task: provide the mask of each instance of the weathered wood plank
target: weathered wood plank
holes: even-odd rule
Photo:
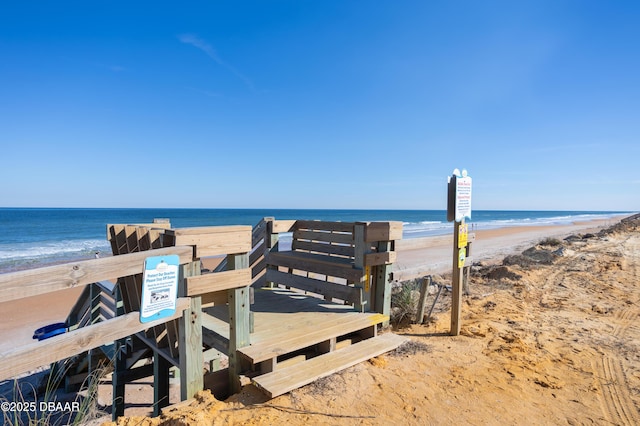
[[[356,285],[362,288],[362,300],[355,304],[354,303],[354,308],[358,311],[362,312],[371,310],[371,290],[369,273],[371,269],[365,266],[365,254],[369,252],[370,248],[365,243],[366,224],[359,222],[354,225],[354,241],[355,245],[354,256],[354,267],[363,271]]]
[[[426,276],[421,282],[420,296],[418,302],[416,313],[416,317],[415,322],[418,324],[424,324],[424,319],[427,299],[428,295],[428,291],[431,284],[431,276]]]
[[[340,232],[353,233],[354,222],[344,222],[324,221],[302,220],[298,220],[295,225],[295,229],[302,230],[304,229],[308,230],[312,230],[331,231]]]
[[[217,306],[226,305],[228,302],[228,298],[227,291],[222,291],[220,292],[206,293],[201,296],[202,300],[202,306]]]
[[[338,284],[283,272],[272,269],[268,269],[265,276],[268,282],[272,282],[326,296],[347,301],[351,303],[361,303],[362,291],[361,288]]]
[[[293,234],[293,238],[295,239],[313,241],[321,241],[334,243],[338,244],[353,245],[354,243],[353,235],[351,232],[345,233],[341,233],[326,231],[322,232],[320,231],[296,230]]]
[[[257,260],[261,259],[264,255],[264,247],[262,242],[257,248],[254,244],[254,249],[255,249],[251,254],[250,252],[249,263],[251,265],[253,265]]]
[[[263,218],[252,230],[252,246],[255,247],[259,242],[265,238],[267,231],[267,223]]]
[[[274,339],[262,341],[254,346],[242,348],[238,351],[254,364],[269,359],[295,351],[324,341],[328,339],[339,337],[374,326],[388,320],[388,317],[378,314],[360,314],[353,312],[339,315],[335,315],[324,321],[322,317],[318,317],[315,324],[308,324],[304,327],[298,327],[291,330],[285,336],[276,334]]]
[[[201,302],[201,297],[194,297],[190,299],[190,305],[184,313],[184,316],[180,318],[179,331],[180,329],[179,340],[180,386],[181,398],[183,400],[194,397],[197,392],[203,390],[203,377],[202,370],[204,362],[203,357],[202,337],[203,335],[201,319],[202,315]]]
[[[293,229],[297,221],[295,220],[274,220],[270,222],[271,226],[270,233],[282,233],[289,232],[293,231]]]
[[[171,225],[170,222],[161,222],[157,223],[152,223],[130,224],[106,224],[107,234],[107,239],[110,240],[112,235],[109,230],[113,227],[122,227],[127,226],[144,227],[162,229],[170,229]]]
[[[271,252],[267,260],[269,265],[285,267],[298,270],[302,270],[329,276],[344,278],[353,282],[359,282],[364,272],[363,270],[355,269],[349,260],[341,258],[307,253],[293,252]]]
[[[50,363],[58,361],[103,345],[112,343],[116,340],[136,333],[145,329],[159,325],[169,320],[183,316],[183,311],[189,304],[189,298],[178,298],[176,313],[170,317],[146,323],[139,323],[139,312],[134,312],[50,338],[45,340],[14,348],[0,354],[0,381],[7,379]]]
[[[250,278],[246,287],[232,289],[228,291],[229,336],[229,373],[231,388],[231,392],[236,393],[241,390],[240,375],[242,368],[240,359],[238,358],[237,349],[250,345]],[[247,269],[249,266],[249,257],[248,253],[241,254],[229,255],[227,259],[228,263],[227,266],[229,270]]]
[[[278,396],[322,378],[394,349],[407,340],[405,337],[389,333],[354,344],[345,348],[324,354],[293,366],[280,369],[254,378],[253,382],[271,398]]]
[[[374,296],[373,306],[373,310],[386,316],[390,316],[391,310],[391,299],[392,265],[387,263],[378,265],[372,267],[373,292]],[[382,241],[377,243],[377,250],[382,253],[386,252],[391,249],[392,243],[388,241]],[[386,327],[390,324],[387,320],[382,326]]]
[[[252,265],[252,279],[254,279],[264,271],[267,265],[267,259],[263,257],[260,261]]]
[[[214,292],[248,286],[251,284],[251,270],[247,268],[243,269],[231,270],[189,277],[184,278],[186,279],[187,296],[199,295]]]
[[[192,247],[171,247],[166,248],[122,255],[81,261],[40,268],[9,273],[0,274],[0,302],[4,302],[75,287],[84,286],[99,281],[117,277],[122,277],[142,273],[145,259],[151,256],[161,256],[175,254],[179,256],[181,265],[192,260]]]
[[[188,245],[195,246],[195,254],[196,258],[226,254],[230,254],[243,253],[251,251],[251,236],[252,228],[249,226],[223,226],[221,227],[207,227],[185,228],[174,229],[166,231],[168,235],[174,235],[176,245]]]
[[[353,246],[330,244],[328,243],[312,242],[296,240],[294,239],[292,242],[292,250],[302,250],[336,255],[341,256],[349,257],[353,258],[355,250]]]
[[[390,241],[402,239],[402,232],[403,226],[402,222],[396,221],[389,222],[371,222],[367,224],[365,232],[365,242]]]
[[[373,253],[365,254],[364,259],[365,266],[373,266],[387,264],[391,264],[396,262],[397,256],[395,251],[389,251],[387,252]]]

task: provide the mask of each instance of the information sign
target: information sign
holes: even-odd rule
[[[463,223],[460,224],[458,234],[458,246],[459,248],[463,248],[467,246],[468,242],[468,225],[463,222]]]
[[[140,314],[140,321],[143,323],[173,315],[175,313],[178,287],[179,256],[175,255],[150,257],[145,260],[142,288],[142,296]]]
[[[462,269],[465,265],[466,255],[466,249],[464,248],[460,248],[458,252],[458,268]]]
[[[456,181],[455,198],[455,222],[461,222],[464,218],[471,219],[471,199],[472,179],[468,176],[464,176],[460,177],[457,177]]]

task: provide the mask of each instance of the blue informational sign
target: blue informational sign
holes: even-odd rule
[[[150,257],[145,260],[142,288],[142,296],[140,312],[140,321],[143,323],[171,316],[175,314],[178,288],[179,262],[179,256],[175,255]]]

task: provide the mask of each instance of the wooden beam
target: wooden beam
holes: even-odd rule
[[[252,230],[252,243],[251,241],[252,246],[254,246],[260,242],[260,240],[264,239],[266,234],[267,226],[267,222],[263,218]]]
[[[370,250],[370,244],[369,248],[365,242],[366,223],[359,222],[354,225],[353,237],[354,235],[354,266],[361,271],[360,278],[354,282],[362,289],[362,296],[361,300],[354,304],[354,308],[358,311],[362,312],[371,310],[372,294],[369,275],[364,271],[365,267],[365,256]]]
[[[169,393],[170,380],[169,375],[171,364],[162,356],[156,351],[154,354],[153,368],[154,382],[154,401],[153,416],[159,416],[162,408],[168,406],[170,402]]]
[[[390,316],[391,312],[391,284],[393,279],[392,274],[392,264],[385,263],[372,267],[372,275],[374,300],[372,309],[376,312],[380,313],[386,316]],[[393,243],[389,241],[381,241],[377,243],[377,249],[379,253],[387,253],[392,248]],[[386,327],[390,324],[387,320],[382,327]]]
[[[428,291],[431,284],[431,277],[430,275],[423,278],[421,282],[420,296],[419,298],[416,315],[416,324],[423,324],[424,322],[425,311],[426,307],[426,303],[428,295]]]
[[[397,255],[395,251],[386,251],[388,252],[372,253],[366,254],[364,262],[365,266],[374,266],[378,265],[391,264],[396,262]]]
[[[199,319],[201,315],[201,299],[198,297],[191,298],[191,306],[185,311],[185,315],[180,320],[180,341],[179,345],[180,379],[181,401],[193,397],[199,391],[203,390],[203,379],[202,370],[203,366],[202,329],[201,323]]]
[[[295,252],[271,252],[267,260],[269,265],[286,267],[296,270],[301,270],[334,277],[338,277],[346,279],[352,282],[360,282],[363,275],[364,271],[360,269],[355,269],[348,259],[307,253]]]
[[[462,290],[462,278],[461,269],[458,264],[459,258],[459,251],[458,242],[461,222],[454,222],[454,235],[452,263],[452,298],[451,307],[450,330],[450,335],[455,336],[459,336],[461,329]]]
[[[252,229],[250,226],[223,226],[215,227],[180,228],[166,231],[168,235],[174,235],[176,246],[183,245],[195,246],[195,254],[196,258],[226,254],[242,253],[251,251]]]
[[[237,352],[238,349],[250,345],[250,281],[246,287],[239,288],[228,290],[229,328],[229,374],[232,393],[237,393],[241,390],[240,375],[242,369],[241,362]],[[243,269],[249,267],[249,256],[246,252],[245,254],[229,255],[227,266],[229,270]]]
[[[355,250],[353,246],[349,245],[341,245],[331,244],[327,242],[314,242],[302,241],[294,239],[292,242],[292,250],[303,250],[313,252],[330,254],[347,257],[354,257]]]
[[[195,394],[203,389],[203,372],[202,370],[204,362],[203,358],[202,331],[202,317],[201,298],[197,296],[190,298],[190,306],[184,311],[184,315],[180,318],[179,325],[179,352],[180,384],[181,400],[192,398]],[[180,278],[184,279],[189,276],[200,274],[200,261],[182,266]]]
[[[344,233],[340,233],[328,231],[316,231],[300,230],[296,230],[293,234],[293,238],[300,240],[319,241],[328,242],[347,245],[353,245],[354,243],[353,234],[350,232]]]
[[[4,302],[23,298],[86,285],[111,278],[128,276],[142,273],[144,268],[144,260],[148,257],[175,254],[179,256],[181,265],[192,260],[192,247],[169,247],[167,248],[81,261],[46,267],[3,274],[0,274],[0,302]]]
[[[292,232],[295,225],[297,221],[295,220],[274,220],[269,223],[271,224],[270,228],[270,232],[275,234],[279,233]]]
[[[139,312],[134,312],[50,338],[45,340],[14,348],[0,354],[0,381],[7,379],[42,366],[58,361],[103,345],[112,343],[117,340],[182,316],[184,310],[189,304],[189,298],[178,298],[176,313],[169,317],[145,323],[139,323]]]
[[[245,269],[231,270],[190,277],[186,277],[187,296],[191,296],[237,288],[251,285],[251,270],[247,268]]]
[[[398,240],[402,239],[402,232],[403,226],[402,222],[396,221],[389,222],[371,222],[367,224],[365,235],[365,242],[390,241]]]
[[[202,306],[208,306],[206,307],[215,306],[220,306],[228,304],[228,298],[227,291],[218,292],[208,293],[201,295],[201,300]]]
[[[316,230],[325,231],[333,231],[338,232],[353,233],[354,222],[347,222],[325,221],[302,220],[298,220],[296,223],[296,229]]]
[[[283,272],[272,269],[268,269],[266,273],[266,281],[272,282],[322,295],[347,301],[351,303],[358,304],[362,303],[362,289],[358,287],[353,287],[329,282]]]

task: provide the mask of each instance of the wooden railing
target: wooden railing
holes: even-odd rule
[[[159,255],[178,254],[181,265],[192,261],[192,247],[179,246],[142,253],[134,253],[124,256],[95,259],[4,274],[0,274],[0,302],[14,301],[28,297],[76,287],[82,287],[111,278],[142,273],[145,258],[151,255]],[[71,331],[45,340],[14,348],[0,354],[0,379],[1,381],[106,344],[170,320],[181,317],[189,302],[189,298],[180,298],[177,303],[178,308],[172,317],[143,324],[139,320],[139,312],[134,312]]]
[[[184,266],[179,292],[181,296],[190,297],[190,307],[178,324],[166,323],[162,326],[148,330],[146,334],[137,336],[171,364],[179,366],[181,373],[181,397],[186,400],[203,388],[202,366],[205,360],[205,351],[216,349],[208,342],[228,340],[223,350],[228,354],[231,391],[236,393],[240,388],[240,365],[236,353],[237,348],[249,345],[250,321],[249,289],[251,281],[251,273],[248,267],[248,254],[251,249],[251,228],[247,226],[232,226],[181,228],[171,229],[168,221],[163,221],[161,227],[157,228],[156,223],[136,225],[108,225],[108,237],[115,255],[146,250],[155,247],[192,246],[192,262]],[[225,337],[214,336],[218,330],[203,329],[203,307],[228,304],[230,322],[224,331]],[[120,284],[123,295],[125,311],[138,309],[140,303],[141,275],[134,275],[121,280]],[[222,264],[212,272],[201,274],[201,258],[224,256]],[[123,394],[123,388],[119,388],[115,393]],[[199,370],[189,366],[200,366]],[[168,365],[166,371],[162,375],[168,374]]]
[[[0,274],[0,303],[77,287],[85,287],[84,295],[72,309],[69,318],[70,331],[45,340],[14,348],[0,354],[0,381],[16,376],[104,345],[116,343],[116,353],[128,336],[134,336],[153,350],[154,369],[142,368],[137,372],[127,370],[126,360],[116,359],[113,373],[114,401],[113,416],[122,415],[124,408],[124,383],[154,373],[154,413],[158,414],[161,407],[168,404],[169,369],[172,364],[180,366],[181,399],[189,399],[204,386],[203,373],[206,345],[203,346],[202,306],[228,305],[230,321],[227,332],[228,339],[229,373],[232,393],[240,389],[240,364],[236,354],[238,348],[249,345],[249,293],[251,274],[248,262],[251,249],[251,228],[247,226],[214,227],[170,229],[167,223],[156,229],[157,224],[139,225],[109,225],[108,232],[115,256],[4,274]],[[181,268],[176,312],[169,317],[145,323],[140,322],[140,297],[144,262],[149,256],[178,255]],[[122,295],[122,308],[118,309],[119,299],[104,300],[98,292],[92,292],[99,282],[117,278]],[[225,256],[224,269],[201,275],[200,259],[209,256]],[[167,349],[158,345],[159,341],[175,341]],[[96,303],[110,309],[110,313],[95,310]]]

